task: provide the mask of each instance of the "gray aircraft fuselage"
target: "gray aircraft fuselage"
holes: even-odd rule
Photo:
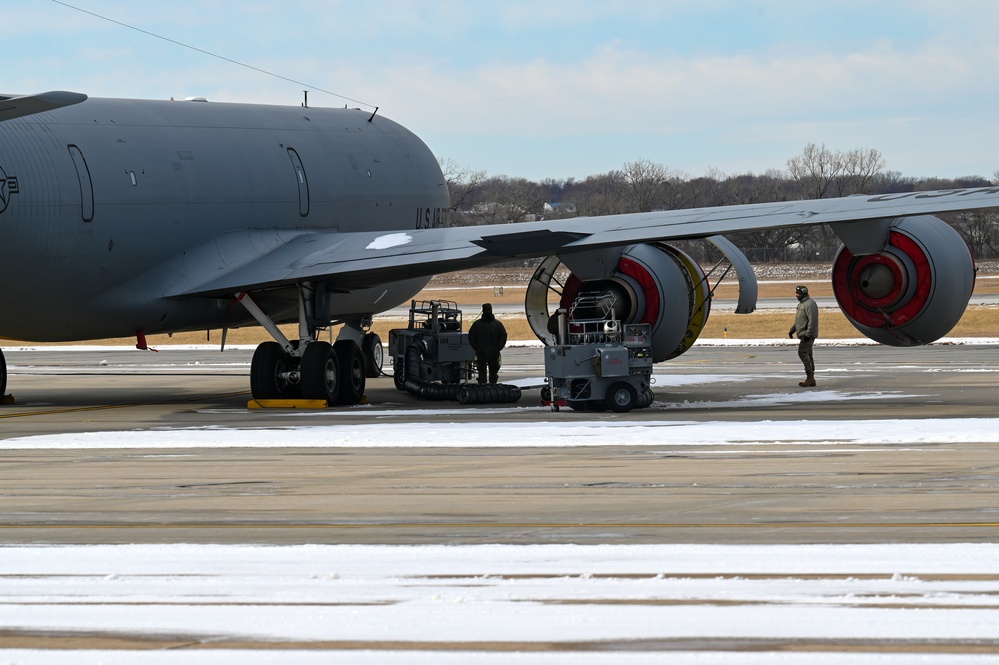
[[[449,205],[448,190],[436,158],[416,135],[386,118],[358,110],[193,102],[90,99],[75,105],[0,122],[0,337],[34,341],[62,341],[247,325],[254,320],[230,298],[174,298],[187,281],[238,265],[282,244],[287,235],[307,231],[389,231],[443,225]],[[409,279],[330,295],[333,317],[363,316],[406,303],[429,279],[419,274]],[[293,320],[297,314],[297,293],[293,288],[260,292],[257,299],[275,321]]]

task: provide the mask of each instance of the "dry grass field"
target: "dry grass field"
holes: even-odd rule
[[[508,268],[450,273],[436,277],[417,298],[427,300],[438,299],[456,302],[463,310],[466,327],[478,313],[482,301],[523,307],[526,284],[532,273],[531,269]],[[701,338],[759,339],[784,337],[793,320],[793,310],[762,310],[746,315],[738,315],[716,308],[711,314]],[[814,296],[831,296],[830,266],[821,264],[756,266],[761,299],[777,297],[792,298],[795,284],[806,284]],[[957,337],[999,337],[999,306],[970,306],[957,326],[949,335]],[[821,337],[827,339],[845,339],[862,337],[838,309],[823,309],[820,315]],[[150,335],[148,341],[152,347],[176,344],[219,344],[222,334],[216,330],[167,335]],[[975,294],[999,294],[999,261],[981,264],[975,288]],[[536,340],[523,315],[500,315],[512,340]],[[267,339],[267,334],[259,327],[229,330],[227,345],[256,344]],[[389,329],[406,326],[405,318],[379,315],[372,328],[387,342]],[[737,286],[734,278],[720,282],[715,291],[715,298],[737,298]],[[87,344],[134,345],[134,337],[87,342]],[[295,326],[285,326],[286,334],[293,337],[297,334]],[[11,341],[3,345],[12,346],[27,342]]]

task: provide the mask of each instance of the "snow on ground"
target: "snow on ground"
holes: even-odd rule
[[[94,649],[0,649],[0,663],[194,663],[502,663],[671,663],[682,664],[993,663],[999,639],[999,544],[896,544],[872,545],[720,545],[236,546],[232,545],[0,546],[0,635],[31,635],[35,644],[46,635],[142,636],[187,645],[221,642],[227,649],[116,650],[94,645]],[[775,444],[834,448],[860,445],[917,446],[925,442],[999,443],[999,418],[907,420],[706,422],[683,420],[519,424],[501,420],[503,408],[494,422],[462,424],[462,446],[591,446],[627,444],[666,448],[699,445],[730,453],[741,446]],[[312,426],[305,412],[289,416],[287,427],[252,429],[197,428],[51,435],[1,440],[0,449],[52,449],[307,446],[335,447],[418,446],[450,436],[454,424],[386,423],[390,411],[358,406],[385,418],[367,424]],[[817,390],[822,399],[893,399],[892,395]],[[668,381],[689,383],[736,379],[717,376],[669,376]],[[991,647],[993,653],[967,653],[974,646]],[[239,650],[240,641],[256,646]]]
[[[236,663],[292,662],[301,663],[607,663],[827,663],[994,662],[994,655],[961,654],[971,644],[999,645],[999,544],[770,545],[254,546],[169,544],[165,545],[0,547],[0,628],[5,634],[143,636],[186,643],[252,641],[257,648],[203,651],[0,650],[0,662],[93,663]],[[867,444],[907,446],[923,441],[999,443],[999,421],[991,419],[928,419],[902,427],[899,421],[760,422],[618,421],[570,425],[491,423],[463,425],[463,446],[484,446],[508,438],[520,446],[641,444],[659,447],[705,445],[731,452],[741,445],[773,443],[834,447]],[[423,446],[429,431],[452,426],[378,423],[254,430],[194,429],[29,437],[0,441],[2,448],[66,448],[262,446]],[[881,645],[887,653],[837,652],[837,644]],[[815,651],[785,651],[800,644],[819,645]]]
[[[999,419],[983,418],[923,419],[915,426],[913,420],[817,421],[785,421],[703,422],[675,420],[651,421],[618,420],[580,423],[548,422],[511,423],[502,421],[461,423],[461,448],[609,446],[627,445],[660,447],[758,445],[795,443],[810,446],[854,445],[867,444],[902,446],[926,443],[999,443]],[[278,428],[175,428],[119,432],[83,432],[0,439],[0,450],[137,448],[141,449],[233,447],[370,448],[417,448],[442,447],[440,442],[452,440],[455,423],[395,423],[379,421],[368,424],[301,425]],[[294,419],[309,419],[308,411],[289,416]],[[510,409],[496,409],[497,416],[510,413]],[[447,414],[445,409],[435,409],[426,413]],[[420,411],[406,410],[408,416]]]
[[[163,641],[274,641],[277,651],[242,651],[94,652],[50,651],[0,652],[3,662],[83,663],[155,663],[246,662],[459,663],[537,662],[541,663],[666,662],[675,663],[990,662],[987,656],[935,661],[926,653],[893,653],[902,642],[951,644],[999,641],[999,544],[847,545],[771,546],[671,545],[291,546],[151,545],[57,547],[9,547],[0,549],[0,623],[5,631],[152,636]],[[789,644],[842,640],[870,641],[887,647],[888,654],[806,653],[695,651],[738,641]],[[279,650],[281,641],[325,645],[324,653]],[[449,653],[462,643],[513,645],[520,655],[475,645]],[[654,652],[682,639],[687,651]],[[348,642],[371,646],[362,652],[336,649]],[[380,649],[389,642],[403,643],[405,651]],[[419,643],[438,648],[420,653]]]

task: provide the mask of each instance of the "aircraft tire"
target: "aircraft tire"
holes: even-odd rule
[[[306,345],[301,364],[301,382],[302,396],[306,399],[316,399],[325,400],[331,405],[336,404],[338,398],[342,376],[337,354],[328,342],[318,341]]]
[[[375,378],[381,375],[384,362],[384,349],[380,338],[376,333],[370,332],[364,335],[362,347],[366,377],[371,378]]]
[[[5,358],[1,349],[0,351],[0,398],[4,397],[6,393],[7,373]]]
[[[621,413],[630,411],[636,406],[638,399],[637,391],[631,384],[624,382],[617,382],[611,386],[606,395],[606,406],[615,412]]]
[[[279,376],[290,369],[290,359],[278,342],[270,341],[261,343],[255,350],[251,363],[251,394],[254,399],[279,399],[293,396],[291,387]]]
[[[360,347],[353,340],[339,340],[332,346],[336,355],[340,369],[338,396],[335,403],[345,405],[355,405],[361,402],[364,395],[366,384],[366,368]]]

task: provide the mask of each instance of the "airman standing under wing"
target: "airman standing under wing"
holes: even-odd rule
[[[806,379],[798,384],[802,387],[816,387],[814,376],[815,367],[812,352],[813,343],[818,334],[818,308],[816,302],[810,298],[807,286],[801,285],[796,287],[795,291],[798,302],[794,325],[790,328],[789,337],[793,338],[797,332],[799,340],[798,355],[803,363],[806,374]]]

